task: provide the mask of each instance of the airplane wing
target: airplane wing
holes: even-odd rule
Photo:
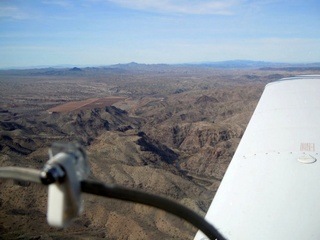
[[[320,239],[320,75],[306,75],[302,76],[282,79],[268,84],[265,89],[244,134],[219,188],[205,218],[210,222],[228,239],[241,239],[246,240],[255,239]],[[196,236],[196,240],[208,239],[199,231]]]

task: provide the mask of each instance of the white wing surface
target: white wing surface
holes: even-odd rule
[[[207,220],[213,224],[227,239],[253,240],[262,239],[320,239],[320,76],[308,76],[282,79],[267,85],[251,119],[206,216]],[[198,232],[195,239],[207,239],[202,233]]]

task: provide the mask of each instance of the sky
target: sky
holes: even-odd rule
[[[75,1],[69,0],[0,0],[0,68],[34,66],[53,66],[67,64],[82,66],[107,65],[134,62],[151,64],[158,63],[174,64],[179,63],[195,63],[234,60],[255,60],[259,61],[299,63],[320,62],[320,0],[314,0],[79,0]]]

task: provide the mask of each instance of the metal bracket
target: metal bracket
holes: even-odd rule
[[[72,221],[76,217],[82,212],[82,206],[80,182],[89,175],[90,171],[85,152],[78,144],[72,144],[54,143],[49,150],[49,160],[46,164],[41,173],[41,179],[42,183],[48,185],[48,197],[47,220],[50,225],[56,227],[67,227]]]

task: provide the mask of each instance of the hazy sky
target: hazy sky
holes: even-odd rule
[[[66,64],[83,65],[103,65],[132,62],[149,63],[179,63],[229,60],[240,59],[285,62],[320,62],[320,0],[314,0],[81,0],[76,1],[60,0],[0,0],[0,67],[50,65]]]

